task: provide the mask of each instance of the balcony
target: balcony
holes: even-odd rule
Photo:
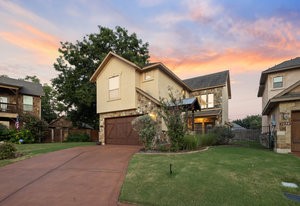
[[[16,118],[18,113],[18,109],[16,104],[6,103],[1,102],[0,105],[0,117]]]

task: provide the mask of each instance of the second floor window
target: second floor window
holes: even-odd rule
[[[283,87],[283,77],[281,76],[276,76],[278,77],[274,77],[273,80],[273,88],[279,88]]]
[[[114,76],[109,78],[109,98],[110,100],[120,98],[120,76],[118,75],[119,76]]]
[[[145,81],[153,79],[153,72],[151,71],[147,71],[149,72],[145,72],[144,75],[144,79]]]
[[[204,94],[206,95],[202,95],[201,94],[200,99],[201,108],[205,109],[206,108],[213,108],[214,106],[214,94]]]
[[[33,98],[32,96],[28,96],[24,95],[23,98],[23,110],[26,111],[33,111]]]
[[[8,101],[7,97],[0,97],[0,108],[2,111],[6,111],[7,109],[7,105]]]

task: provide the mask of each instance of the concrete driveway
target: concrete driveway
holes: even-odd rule
[[[130,146],[110,146],[91,146],[68,149],[46,154],[22,161],[0,168],[0,205],[20,205],[24,206],[47,205],[86,205],[91,206],[98,205],[118,205],[118,198],[121,186],[124,179],[128,163],[132,155],[139,150],[140,147]]]

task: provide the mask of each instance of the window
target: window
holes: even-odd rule
[[[0,97],[0,103],[3,103],[1,104],[0,104],[0,108],[2,111],[6,111],[7,109],[7,104],[8,102],[7,99],[8,101],[7,97]]]
[[[278,77],[274,77],[273,80],[273,88],[279,88],[283,87],[283,77],[281,76],[276,76]]]
[[[110,101],[112,99],[116,99],[120,97],[120,93],[119,89],[120,85],[120,76],[118,76],[120,75],[109,78],[109,97]]]
[[[23,98],[23,110],[26,111],[33,111],[33,98],[32,96],[28,96],[24,95]]]
[[[207,95],[201,95],[200,98],[200,102],[201,108],[207,108]]]
[[[201,95],[200,98],[200,104],[202,109],[209,108],[213,108],[214,106],[214,94],[208,94],[206,95]]]
[[[147,72],[145,72],[144,75],[144,79],[145,81],[153,79],[153,72],[151,71]]]
[[[207,102],[208,108],[213,108],[214,106],[214,96],[215,95],[211,94],[206,95],[208,96],[208,101]]]

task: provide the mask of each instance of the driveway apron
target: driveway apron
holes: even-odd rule
[[[45,205],[86,205],[90,206],[99,205],[117,205],[120,189],[122,185],[130,158],[141,147],[131,146],[117,146],[109,145],[107,146],[95,146],[81,147],[63,150],[42,155],[25,160],[0,168],[0,205],[20,205],[24,206]]]

